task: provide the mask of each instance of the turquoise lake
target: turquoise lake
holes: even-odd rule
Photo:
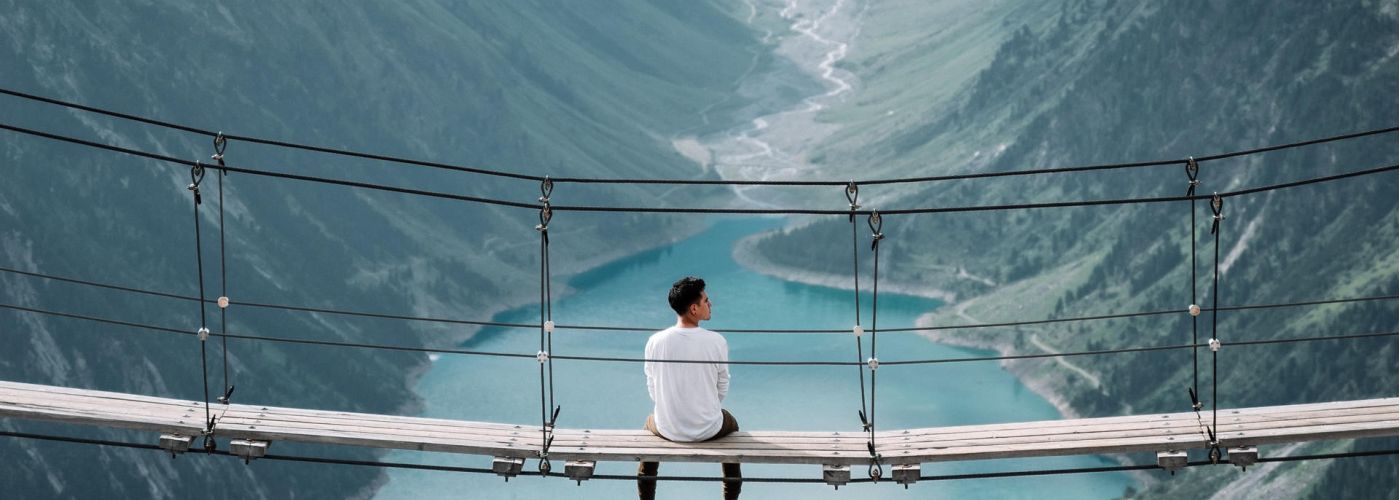
[[[664,299],[671,282],[684,275],[704,277],[713,305],[713,320],[702,325],[726,335],[733,360],[853,360],[856,351],[851,334],[725,334],[725,328],[848,328],[854,323],[851,291],[796,284],[752,272],[731,259],[733,244],[746,236],[781,226],[781,218],[724,218],[711,220],[709,228],[693,238],[589,271],[569,281],[575,293],[553,303],[553,318],[560,324],[667,326],[675,320]],[[992,361],[933,365],[891,366],[878,370],[877,428],[888,429],[1059,419],[1056,409]],[[858,431],[861,396],[854,367],[735,366],[731,367],[731,390],[724,403],[745,430]],[[444,355],[424,374],[414,390],[426,401],[422,416],[537,425],[540,416],[538,365],[534,359],[509,359]],[[1020,478],[921,482],[908,489],[888,481],[834,488],[816,484],[745,484],[743,498],[1075,498],[1116,498],[1135,482],[1122,472]],[[555,360],[555,403],[561,406],[560,428],[640,428],[651,408],[641,364]],[[389,481],[376,496],[381,499],[470,498],[636,498],[634,481],[590,480],[580,486],[566,479],[534,476],[537,460],[528,460],[524,474],[507,482],[492,475],[389,469]],[[553,354],[640,358],[649,333],[560,331],[553,336]],[[1113,465],[1099,456],[923,464],[923,475]],[[982,356],[990,352],[935,344],[916,334],[888,333],[879,335],[878,352],[881,361]],[[911,327],[918,316],[941,305],[932,299],[881,293],[879,316],[881,328]],[[462,346],[469,349],[533,353],[539,349],[538,331],[487,329]],[[489,468],[489,457],[428,453],[393,452],[385,460]],[[664,482],[658,489],[659,498],[719,498],[719,483]],[[820,477],[819,466],[744,465],[745,477]],[[661,475],[720,475],[718,464],[662,463]],[[498,322],[538,322],[538,305],[497,315]],[[597,474],[635,474],[636,463],[599,463]],[[861,300],[868,329],[870,296]],[[866,469],[853,467],[853,477],[864,477]],[[564,464],[556,459],[553,469],[562,472]]]

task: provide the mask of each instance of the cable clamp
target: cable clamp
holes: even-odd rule
[[[867,361],[867,364],[872,371],[877,370],[879,366],[879,360],[875,357],[871,356]]]
[[[537,352],[536,358],[538,362],[542,364],[548,361],[550,356],[547,351],[542,350]]]
[[[548,320],[543,323],[543,330],[548,333],[553,333],[555,329],[555,324],[552,320]]]
[[[1189,157],[1185,166],[1185,170],[1189,180],[1187,192],[1186,196],[1190,197],[1194,195],[1196,189],[1200,182],[1197,178],[1199,167],[1194,157]]]
[[[196,161],[192,167],[190,172],[191,182],[187,187],[193,194],[196,205],[201,204],[202,200],[200,193],[199,186],[205,175],[204,167],[201,162]]]
[[[1188,308],[1188,313],[1193,317],[1199,316],[1201,309],[1197,304],[1191,304]]]
[[[872,251],[877,248],[879,241],[884,238],[882,231],[882,219],[878,211],[872,211],[868,219],[868,225],[872,232]]]
[[[229,298],[226,296],[220,296],[216,302],[220,309],[225,309],[229,306],[230,302]]]
[[[1221,342],[1215,338],[1211,338],[1208,342],[1210,350],[1213,352],[1218,352],[1221,347]]]
[[[201,342],[206,341],[210,334],[210,330],[206,327],[200,327],[197,332],[198,337]]]
[[[862,336],[864,332],[863,326],[859,325],[855,325],[852,329],[854,336],[858,338]]]
[[[1213,194],[1210,204],[1213,215],[1211,234],[1215,234],[1218,230],[1220,223],[1226,217],[1222,214],[1223,204],[1223,198],[1217,193],[1213,193]]]

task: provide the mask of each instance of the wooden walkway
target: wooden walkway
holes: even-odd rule
[[[1208,411],[1194,412],[882,431],[876,434],[877,448],[885,463],[916,471],[919,463],[944,461],[1138,452],[1168,452],[1211,447],[1205,428],[1211,422]],[[523,459],[536,457],[541,444],[541,429],[535,426],[232,404],[210,406],[217,420],[216,437],[240,441],[233,451],[254,459],[266,450],[267,442],[283,441],[497,456],[493,465],[504,475],[518,473]],[[570,462],[570,474],[590,475],[594,461],[730,462],[826,465],[829,472],[868,464],[867,435],[861,432],[741,432],[707,443],[672,443],[653,436],[643,430],[559,429],[549,457]],[[0,381],[0,416],[164,433],[163,446],[181,447],[203,432],[204,402]],[[1400,428],[1400,398],[1220,410],[1219,419],[1221,448],[1249,447],[1266,444],[1398,435]],[[1158,455],[1164,466],[1171,468],[1172,454]]]

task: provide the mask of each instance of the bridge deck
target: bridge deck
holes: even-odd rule
[[[877,433],[877,446],[886,463],[901,464],[961,460],[1199,449],[1211,446],[1204,427],[1211,421],[1207,410],[1198,416],[1195,412],[882,431]],[[521,458],[535,457],[540,445],[540,427],[532,426],[233,404],[217,405],[210,406],[217,418],[216,435],[223,438],[314,443]],[[557,429],[550,454],[554,459],[600,461],[667,461],[858,465],[868,463],[867,436],[860,432],[741,432],[707,443],[671,443],[641,430],[579,429]],[[0,382],[0,416],[196,436],[201,435],[204,410],[202,402],[12,382]],[[1221,445],[1238,446],[1396,435],[1400,427],[1400,398],[1381,399],[1220,410]]]

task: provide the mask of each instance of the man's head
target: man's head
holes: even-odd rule
[[[704,320],[709,320],[711,316],[711,305],[705,290],[705,283],[703,279],[688,276],[674,282],[668,295],[669,304],[679,317],[697,323]]]

